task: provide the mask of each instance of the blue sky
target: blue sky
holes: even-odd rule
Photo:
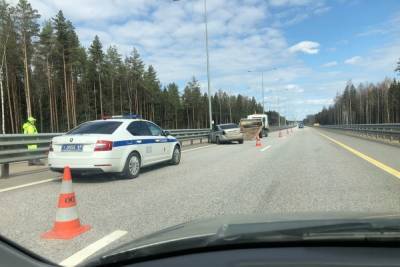
[[[261,103],[261,74],[252,71],[264,71],[265,97],[266,109],[277,109],[292,119],[300,119],[307,115],[318,111],[331,103],[337,92],[341,92],[349,78],[356,84],[363,82],[379,82],[386,77],[395,78],[394,68],[400,56],[400,1],[396,0],[377,1],[373,0],[326,1],[322,0],[208,0],[211,84],[213,93],[222,88],[234,95],[239,93],[256,97]],[[64,11],[65,16],[73,22],[83,45],[88,46],[96,33],[105,46],[116,45],[123,56],[128,55],[134,46],[138,49],[146,64],[154,65],[162,83],[177,82],[182,89],[186,82],[194,75],[201,82],[202,90],[206,91],[206,72],[204,44],[203,0],[117,0],[109,1],[91,0],[87,1],[75,0],[65,1],[31,0],[33,7],[39,10],[44,19],[52,18],[59,8]]]

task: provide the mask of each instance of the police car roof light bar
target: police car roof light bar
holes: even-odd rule
[[[123,114],[125,115],[120,115],[112,116],[113,119],[142,119],[142,116],[137,114]]]

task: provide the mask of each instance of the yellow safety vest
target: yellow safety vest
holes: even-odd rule
[[[34,125],[29,122],[27,122],[23,124],[23,128],[24,134],[36,134],[38,133],[36,128],[35,125]],[[31,144],[33,145],[29,145],[26,147],[30,150],[34,150],[37,149],[37,145],[35,144]]]

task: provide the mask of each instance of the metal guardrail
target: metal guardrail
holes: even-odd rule
[[[25,161],[35,159],[42,159],[47,157],[48,150],[51,139],[56,136],[62,135],[64,133],[45,133],[43,134],[30,135],[20,134],[10,134],[0,135],[0,178],[9,176],[9,163]],[[167,131],[169,131],[171,135],[176,137],[179,141],[189,141],[192,145],[194,140],[200,140],[200,144],[205,139],[209,138],[210,129],[172,129]],[[271,127],[269,131],[276,131],[292,127],[294,126],[283,126],[279,127]],[[27,145],[36,144],[38,148],[34,150],[28,150]]]
[[[272,132],[282,130],[288,129],[296,127],[296,125],[288,125],[284,126],[270,126],[269,131]]]
[[[362,135],[366,135],[368,137],[374,137],[377,139],[381,138],[382,139],[389,139],[390,141],[397,140],[400,142],[400,123],[388,123],[386,124],[362,124],[340,125],[321,125],[318,127],[323,128],[341,130],[351,132],[358,133]]]
[[[210,129],[176,129],[174,130],[168,130],[172,136],[176,137],[178,140],[183,141],[190,140],[192,144],[193,142],[193,140],[197,140],[198,139],[202,140],[204,138],[208,138],[210,131]]]
[[[9,176],[9,163],[25,161],[35,159],[42,159],[47,157],[50,142],[53,137],[61,135],[63,133],[45,133],[43,134],[30,135],[20,134],[10,134],[0,135],[0,178],[7,177]],[[208,129],[177,129],[172,130],[168,130],[172,136],[174,136],[181,141],[189,141],[192,145],[194,140],[200,139],[200,143],[203,139],[208,138],[210,130]],[[39,147],[34,150],[28,150],[27,145],[35,144]]]

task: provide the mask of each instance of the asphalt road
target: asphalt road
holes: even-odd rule
[[[277,132],[264,139],[262,148],[255,148],[255,141],[242,144],[214,145],[192,148],[188,147],[182,156],[181,164],[177,166],[164,165],[144,169],[140,176],[133,180],[124,180],[107,177],[90,177],[73,180],[81,222],[93,226],[90,231],[72,240],[66,241],[41,239],[40,235],[51,228],[55,217],[57,200],[60,188],[60,181],[56,180],[12,190],[0,192],[0,233],[33,251],[55,262],[60,262],[96,241],[116,230],[128,231],[124,236],[96,253],[100,253],[127,241],[164,228],[195,219],[232,214],[258,214],[343,211],[350,212],[400,212],[400,179],[383,168],[378,167],[327,138],[331,138],[350,147],[382,164],[395,170],[400,170],[400,148],[314,128],[296,129],[288,135],[284,130],[284,137],[279,138]]]

